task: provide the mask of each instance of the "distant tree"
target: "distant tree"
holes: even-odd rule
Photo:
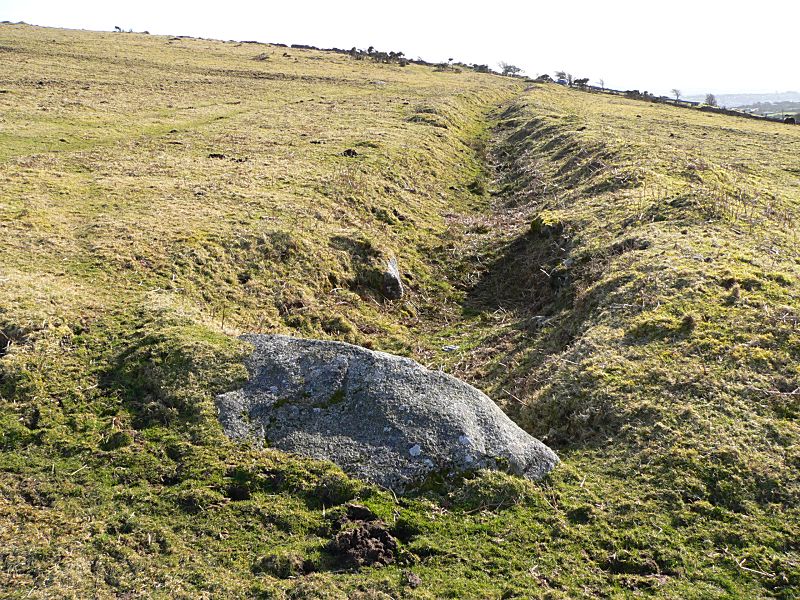
[[[682,95],[682,91],[676,88],[672,88],[671,92],[675,97],[676,101],[679,101]]]
[[[714,94],[710,93],[706,95],[705,100],[705,104],[714,107],[718,106],[718,103],[716,98]]]
[[[574,80],[574,84],[578,86],[580,88],[584,88],[588,85],[589,79],[590,78],[579,78]]]
[[[370,56],[375,50],[374,46],[369,46],[367,50],[367,52]]]
[[[521,68],[514,65],[503,62],[499,63],[501,71],[504,76],[511,76],[513,77],[518,75],[522,70]]]
[[[557,81],[560,82],[562,81],[567,83],[567,85],[572,86],[574,82],[573,74],[563,71],[556,71],[554,73]]]
[[[605,89],[605,83],[603,79],[599,79],[597,82],[599,87],[603,90]]]
[[[118,26],[114,26],[115,32],[123,32],[122,28]]]

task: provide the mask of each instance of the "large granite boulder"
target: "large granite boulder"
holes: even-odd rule
[[[447,473],[484,468],[502,469],[532,479],[542,478],[559,462],[552,450],[517,426],[481,391],[445,373],[428,370],[412,360],[343,343],[303,339],[274,335],[249,335],[242,338],[254,345],[254,351],[247,361],[250,379],[242,389],[217,396],[216,404],[222,425],[227,436],[318,459],[331,460],[351,475],[403,493],[433,473]]]

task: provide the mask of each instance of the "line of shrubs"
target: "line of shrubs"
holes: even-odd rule
[[[379,63],[388,64],[397,64],[402,67],[412,64],[433,67],[438,71],[447,71],[460,72],[464,70],[472,70],[476,72],[498,74],[486,64],[470,64],[455,62],[451,57],[448,61],[435,63],[419,58],[413,59],[406,57],[403,51],[381,51],[372,46],[368,47],[366,50],[353,47],[349,50],[336,47],[328,48],[322,48],[311,45],[297,44],[270,43],[270,45],[281,48],[322,51],[348,55],[355,60],[372,60]]]
[[[760,115],[734,109],[730,109],[718,106],[714,103],[703,103],[662,96],[657,96],[647,91],[642,92],[638,90],[617,90],[604,87],[589,85],[589,78],[574,78],[568,74],[562,78],[562,72],[559,72],[557,81],[547,74],[541,75],[529,81],[536,83],[557,83],[585,91],[623,96],[633,99],[659,103],[670,104],[686,108],[694,108],[706,112],[713,112],[733,116],[784,123],[793,125],[797,123],[800,116],[774,117],[766,115]]]

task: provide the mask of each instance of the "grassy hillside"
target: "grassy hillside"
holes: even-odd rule
[[[464,266],[481,257],[488,266],[483,272],[462,271],[470,329],[462,327],[464,348],[471,348],[468,369],[524,426],[559,450],[581,487],[554,485],[566,509],[568,540],[583,534],[584,583],[599,575],[622,587],[648,588],[658,595],[688,597],[796,597],[798,590],[798,391],[800,384],[797,218],[800,195],[800,131],[794,128],[564,90],[553,86],[534,89],[512,104],[502,115],[495,156],[500,169],[492,220],[480,226],[491,240],[474,243],[474,223],[459,230],[470,249]],[[488,312],[502,315],[493,326],[482,326]],[[569,481],[569,467],[556,476]]]
[[[343,55],[231,42],[66,31],[0,24],[0,52],[9,68],[0,78],[0,338],[0,595],[11,597],[345,597],[484,598],[652,595],[663,597],[797,597],[800,584],[798,397],[800,387],[797,213],[800,196],[800,129],[543,86],[528,89],[501,77],[354,61]],[[245,347],[234,336],[247,330],[339,339],[406,355],[460,376],[487,391],[523,426],[552,445],[565,462],[544,483],[533,485],[502,474],[481,473],[402,499],[351,480],[330,465],[237,446],[224,439],[213,411],[212,396],[241,382]],[[325,550],[351,500],[370,506],[401,543],[395,565],[354,571]],[[395,303],[380,295],[378,274],[390,255],[398,256],[409,294]]]

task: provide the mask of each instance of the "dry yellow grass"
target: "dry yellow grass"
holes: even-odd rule
[[[352,60],[345,55],[233,42],[56,30],[3,23],[0,33],[0,223],[0,594],[12,597],[445,597],[796,597],[800,586],[797,392],[800,382],[797,226],[800,129],[548,86],[525,89],[518,80]],[[241,331],[280,332],[345,340],[402,353],[462,376],[490,392],[521,423],[556,447],[564,463],[539,486],[497,473],[479,473],[463,481],[433,481],[417,495],[402,500],[349,479],[331,465],[235,446],[222,436],[210,399],[243,376]],[[323,549],[348,500],[368,504],[402,541],[397,565],[348,573]],[[400,302],[383,299],[375,276],[391,254],[398,256],[409,294]],[[318,572],[293,579],[270,565],[299,563]],[[406,587],[406,569],[422,577],[420,588]]]
[[[172,291],[178,302],[192,302],[209,316],[227,312],[226,324],[232,331],[281,326],[274,299],[285,287],[308,289],[313,304],[337,304],[327,297],[355,274],[348,248],[362,241],[387,254],[395,252],[406,269],[424,278],[426,269],[415,247],[443,230],[442,212],[474,202],[470,194],[449,189],[476,175],[481,168],[468,144],[481,133],[477,116],[518,88],[513,82],[474,74],[434,73],[430,68],[354,62],[349,56],[257,45],[134,35],[82,33],[7,25],[1,30],[10,65],[0,98],[3,116],[0,150],[4,163],[2,205],[6,267],[35,278],[45,274],[65,279],[69,285],[92,284],[92,299],[110,290],[116,301],[136,302],[139,294],[152,289]],[[293,250],[303,264],[297,269],[267,254],[280,244]],[[423,109],[442,127],[412,120]],[[253,264],[231,266],[237,251]],[[11,274],[7,293],[17,289],[17,275]],[[340,154],[351,147],[359,154],[352,159]],[[266,50],[268,60],[253,61]]]

